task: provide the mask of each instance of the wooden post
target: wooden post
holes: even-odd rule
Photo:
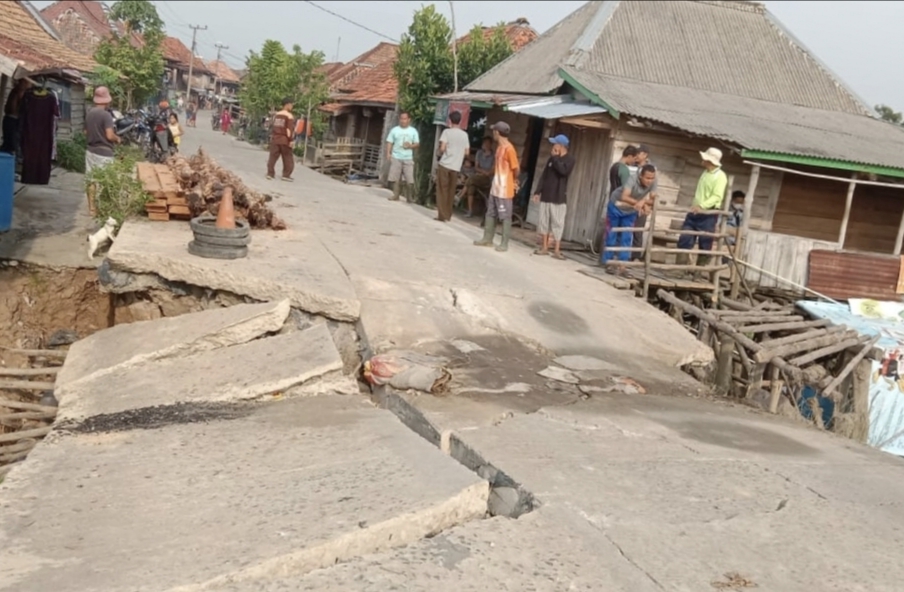
[[[784,383],[781,379],[780,381],[781,375],[780,370],[776,367],[773,366],[772,369],[770,389],[770,393],[769,412],[773,414],[777,413],[783,387]]]
[[[894,254],[898,255],[902,253],[902,245],[904,245],[904,213],[902,213],[902,217],[899,226],[894,249]]]
[[[725,195],[723,196],[722,213],[717,220],[716,232],[721,236],[714,239],[712,251],[722,251],[726,241],[725,236],[724,238],[728,212],[731,206],[731,195],[733,191],[734,183],[734,175],[729,175]],[[718,260],[710,264],[716,264],[717,268],[712,272],[711,279],[713,286],[712,302],[714,307],[718,305],[720,299],[721,285],[721,272],[717,264],[722,262]],[[720,256],[716,255],[717,259]]]
[[[845,242],[852,206],[852,202],[856,187],[856,173],[854,173],[846,195],[845,208],[840,228],[838,242],[840,250],[843,250]]]
[[[721,336],[719,343],[718,361],[716,379],[716,385],[722,393],[728,395],[731,391],[734,361],[734,352],[736,344],[735,340],[727,334]]]
[[[650,267],[652,258],[653,242],[653,236],[655,228],[656,208],[655,202],[650,215],[647,219],[650,229],[649,231],[645,233],[643,243],[645,247],[644,256],[644,264],[643,299],[646,300],[649,298],[650,274]]]
[[[749,228],[752,211],[754,196],[758,184],[761,168],[758,164],[751,167],[751,173],[745,199],[741,229],[737,236],[734,252],[739,260],[745,259],[744,250],[744,244],[746,240]],[[739,270],[733,278],[731,290],[731,299],[737,299],[740,287],[740,274],[743,273]]]

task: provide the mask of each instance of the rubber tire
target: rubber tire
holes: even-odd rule
[[[243,247],[248,246],[251,242],[251,235],[244,237],[212,236],[202,235],[195,235],[194,240],[197,243],[202,246],[225,247]]]
[[[222,247],[199,244],[192,240],[188,245],[188,252],[193,255],[204,258],[226,260],[232,260],[246,257],[248,253],[247,247]]]
[[[250,236],[250,227],[247,221],[242,219],[236,219],[236,229],[219,229],[214,226],[216,218],[209,215],[204,215],[194,218],[190,222],[191,230],[196,237],[214,237],[245,238]],[[205,224],[205,222],[210,222],[210,224]]]

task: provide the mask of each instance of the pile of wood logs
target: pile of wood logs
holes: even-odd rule
[[[0,393],[0,480],[11,469],[14,464],[23,460],[40,440],[50,433],[57,412],[56,401],[53,397],[54,379],[67,352],[63,350],[29,350],[7,349],[9,353],[29,359],[29,368],[0,367],[0,390],[7,392]]]
[[[252,228],[280,230],[286,229],[286,223],[275,215],[269,204],[272,200],[271,196],[259,193],[246,186],[238,176],[219,165],[202,148],[194,155],[188,158],[180,154],[173,155],[167,162],[183,190],[193,217],[208,213],[215,216],[225,187],[229,186],[233,188],[234,203],[237,213],[247,219]]]
[[[840,388],[861,361],[876,354],[873,349],[879,337],[866,337],[844,325],[834,325],[827,320],[808,320],[792,306],[784,306],[765,301],[755,306],[723,299],[721,309],[703,309],[682,300],[670,292],[658,290],[658,298],[672,307],[673,317],[689,316],[696,327],[698,338],[712,347],[716,353],[715,383],[723,392],[751,399],[759,390],[769,390],[769,411],[777,412],[783,392],[798,396],[803,385],[813,386],[818,394],[840,403],[843,397]],[[814,420],[821,428],[821,414],[814,413]]]

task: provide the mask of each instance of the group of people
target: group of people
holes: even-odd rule
[[[651,213],[657,198],[657,169],[649,159],[649,147],[641,146],[626,146],[622,153],[622,158],[610,167],[609,178],[611,191],[606,212],[606,236],[601,261],[611,274],[627,275],[626,261],[640,258],[644,251],[644,232],[647,216]],[[722,168],[723,153],[718,148],[713,147],[699,153],[704,170],[698,182],[690,211],[684,219],[677,247],[689,253],[679,254],[677,264],[688,265],[690,252],[696,245],[699,249],[697,265],[704,268],[711,261],[715,234],[729,178]],[[736,228],[741,225],[745,196],[743,191],[733,191],[727,225]],[[730,236],[727,243],[734,244],[735,240]]]
[[[511,126],[501,121],[490,126],[491,136],[484,137],[480,148],[474,156],[474,171],[468,178],[466,186],[469,216],[473,216],[475,192],[484,192],[486,199],[486,211],[483,237],[473,243],[477,246],[494,247],[500,252],[507,251],[511,235],[515,197],[520,189],[521,164],[514,146],[510,140]],[[561,245],[566,211],[567,183],[575,164],[574,158],[569,153],[569,138],[563,134],[548,139],[552,145],[551,152],[538,184],[538,190],[533,199],[540,207],[538,230],[541,236],[541,246],[534,252],[538,255],[549,255],[562,260]],[[437,195],[437,221],[444,222],[451,220],[459,176],[470,151],[470,140],[466,131],[461,128],[462,117],[459,112],[452,112],[449,117],[450,126],[439,137],[438,160],[436,171]],[[414,150],[420,146],[419,134],[412,125],[408,112],[400,114],[399,124],[390,131],[386,139],[386,157],[390,163],[388,179],[392,188],[391,201],[399,201],[403,193],[410,202],[414,179]],[[498,245],[494,243],[497,226],[502,223],[501,241]]]

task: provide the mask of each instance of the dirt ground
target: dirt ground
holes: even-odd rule
[[[46,347],[51,337],[59,331],[72,331],[80,339],[100,330],[111,326],[113,318],[110,295],[99,291],[96,269],[53,269],[20,265],[0,269],[0,346],[10,348],[37,349]],[[0,358],[5,355],[0,350]]]

